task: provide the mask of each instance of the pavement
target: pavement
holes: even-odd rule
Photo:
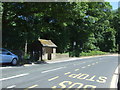
[[[25,64],[22,66],[28,66],[37,64],[41,64],[50,63],[48,64],[53,63],[55,63],[64,62],[77,60],[81,59],[90,58],[96,57],[107,56],[118,56],[118,54],[108,54],[106,55],[98,55],[92,56],[88,56],[74,57],[69,57],[57,58],[50,60],[40,61],[36,62],[32,62],[29,64]]]
[[[54,61],[47,61],[47,63],[43,64],[35,64],[27,66],[17,66],[10,68],[6,68],[2,69],[1,67],[2,73],[2,78],[0,78],[0,82],[2,82],[2,88],[23,88],[27,90],[29,89],[36,88],[116,88],[117,86],[118,74],[118,57],[117,55],[103,55],[105,56],[88,57],[76,58],[72,59],[74,58],[65,59],[65,58],[61,60],[60,59],[53,62]]]

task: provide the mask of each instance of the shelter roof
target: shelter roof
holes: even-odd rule
[[[39,43],[41,43],[43,47],[57,47],[51,40],[39,39],[37,40],[41,42]]]

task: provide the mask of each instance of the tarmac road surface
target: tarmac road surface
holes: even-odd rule
[[[115,87],[111,85],[114,85],[116,82],[117,84],[116,79],[119,79],[115,77],[112,76],[114,75],[118,65],[118,56],[103,56],[99,57],[87,58],[71,61],[63,62],[47,64],[37,64],[30,66],[20,66],[4,68],[0,68],[0,69],[2,72],[2,78],[0,78],[0,82],[2,82],[2,88],[23,88],[27,89],[34,88],[106,88]]]

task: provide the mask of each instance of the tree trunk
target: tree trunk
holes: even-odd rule
[[[25,57],[27,54],[27,46],[28,44],[26,39],[25,46]]]

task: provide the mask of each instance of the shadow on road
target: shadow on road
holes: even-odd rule
[[[8,66],[16,67],[21,66],[23,65],[18,65],[14,66],[9,63],[4,63],[6,64],[0,64],[0,67],[10,67]]]
[[[33,64],[49,64],[47,62],[43,61],[39,61],[35,62],[32,62],[21,64],[14,65],[16,66],[9,64],[11,63],[0,64],[0,67],[20,67],[25,65],[26,64],[32,65]]]

